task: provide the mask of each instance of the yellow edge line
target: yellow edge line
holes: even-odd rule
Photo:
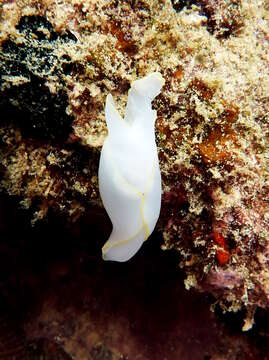
[[[114,162],[111,156],[108,151],[109,158],[110,156],[112,163],[112,164],[116,173],[117,173],[122,182],[124,182],[127,187],[133,192],[134,192],[138,195],[141,200],[140,212],[141,216],[142,223],[143,225],[135,234],[124,240],[121,240],[112,244],[111,243],[107,243],[103,246],[102,250],[103,256],[105,251],[113,247],[117,246],[117,247],[127,243],[135,238],[143,228],[144,229],[145,235],[144,241],[146,241],[148,238],[150,234],[148,225],[145,219],[144,212],[145,198],[152,182],[155,168],[156,168],[156,161],[154,161],[154,162],[151,175],[147,184],[146,189],[144,194],[139,190],[131,184],[122,176]]]
[[[121,240],[117,242],[113,242],[111,245],[111,243],[107,243],[103,246],[102,251],[103,253],[107,250],[113,247],[117,247],[127,243],[135,238],[140,232],[143,228],[143,226],[140,227],[140,228],[135,234],[124,240]]]

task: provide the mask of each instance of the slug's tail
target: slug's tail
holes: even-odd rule
[[[142,228],[137,234],[130,238],[125,240],[117,240],[114,235],[114,231],[112,231],[111,236],[105,244],[102,249],[102,256],[104,260],[122,262],[128,261],[139,249],[142,245],[145,240],[145,234]]]

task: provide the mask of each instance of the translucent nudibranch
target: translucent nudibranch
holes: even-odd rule
[[[108,131],[108,136],[105,140],[102,150],[99,166],[99,188],[103,204],[111,220],[113,227],[112,233],[102,249],[103,259],[122,262],[129,260],[139,249],[154,229],[160,213],[161,201],[161,178],[155,136],[155,129],[156,111],[152,110],[151,101],[159,94],[164,81],[160,73],[155,72],[139,80],[134,81],[128,93],[128,99],[124,120],[116,109],[111,94],[106,97],[105,114]]]

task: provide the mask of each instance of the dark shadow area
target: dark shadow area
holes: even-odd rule
[[[57,53],[56,49],[61,47],[64,43],[74,43],[77,41],[74,35],[69,32],[63,33],[58,33],[54,31],[52,25],[44,18],[40,16],[23,16],[17,26],[17,28],[22,37],[19,42],[9,39],[1,44],[0,51],[0,84],[1,96],[0,101],[1,123],[5,121],[7,125],[11,123],[14,124],[20,128],[23,136],[40,140],[62,141],[66,140],[71,131],[73,117],[67,114],[66,110],[68,103],[68,99],[65,87],[64,76],[72,73],[74,67],[70,57],[67,55],[60,57]],[[50,89],[47,83],[52,76],[61,84],[53,90]]]
[[[112,360],[117,359],[168,360],[231,359],[266,359],[268,352],[268,313],[258,309],[255,328],[248,333],[242,333],[241,328],[244,314],[213,314],[209,309],[214,299],[202,294],[184,290],[184,276],[179,267],[179,255],[172,251],[161,251],[162,236],[156,233],[146,242],[140,252],[127,263],[104,262],[101,258],[101,247],[111,231],[110,223],[102,210],[94,209],[76,224],[67,225],[64,220],[52,214],[43,222],[31,227],[27,211],[17,209],[17,199],[1,195],[0,220],[1,239],[0,244],[0,359],[9,359],[10,354],[17,359],[39,359],[42,355],[52,359],[74,359]]]

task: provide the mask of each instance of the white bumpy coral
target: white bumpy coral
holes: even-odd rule
[[[113,224],[113,230],[102,250],[104,259],[123,262],[129,260],[139,249],[143,243],[153,231],[159,216],[161,203],[161,180],[155,136],[155,129],[156,111],[152,110],[151,102],[160,92],[165,81],[159,73],[154,73],[134,82],[129,91],[125,119],[122,118],[116,109],[111,95],[107,95],[105,113],[108,130],[108,136],[105,141],[102,149],[99,167],[99,189],[104,206]]]

